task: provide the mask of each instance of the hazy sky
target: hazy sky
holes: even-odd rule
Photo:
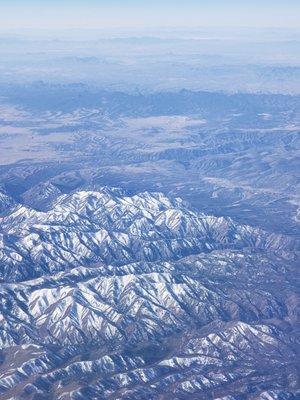
[[[104,28],[144,28],[167,27],[199,27],[203,26],[236,27],[299,27],[300,15],[300,0],[0,0],[0,29],[12,29],[31,28],[35,29]]]

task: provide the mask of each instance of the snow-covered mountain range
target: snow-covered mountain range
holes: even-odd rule
[[[171,199],[160,193],[147,192],[129,195],[118,189],[104,187],[96,191],[81,190],[53,197],[46,211],[41,211],[13,202],[3,195],[6,211],[1,219],[0,288],[0,398],[7,399],[171,399],[297,399],[297,312],[299,304],[296,275],[298,242],[293,237],[271,233],[258,228],[240,224],[229,218],[210,216],[195,211],[179,198]]]

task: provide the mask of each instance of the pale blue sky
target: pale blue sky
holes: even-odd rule
[[[18,29],[22,28],[45,29],[94,28],[123,28],[190,27],[213,26],[226,27],[275,27],[294,28],[299,27],[300,15],[300,0],[0,0],[0,29]]]

